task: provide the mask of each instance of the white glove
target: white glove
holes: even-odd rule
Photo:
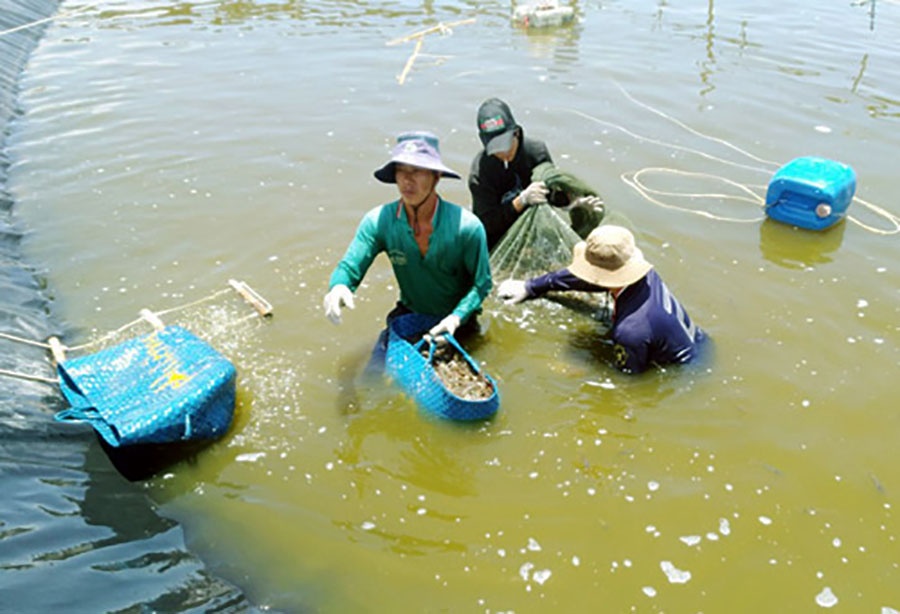
[[[499,297],[506,304],[515,304],[520,303],[528,298],[528,294],[525,281],[510,279],[502,282],[499,286],[497,292]]]
[[[582,196],[575,199],[564,209],[583,208],[591,210],[602,210],[604,205],[603,199],[601,197],[592,195]]]
[[[452,336],[460,325],[461,321],[457,315],[450,314],[429,330],[425,337],[429,342],[441,339],[441,336],[445,333]]]
[[[354,309],[354,298],[350,289],[345,285],[341,284],[337,284],[325,295],[323,303],[325,314],[333,324],[340,324],[341,320],[341,307],[345,306],[350,309]]]
[[[519,197],[523,209],[529,206],[547,203],[547,197],[549,190],[543,181],[533,182],[520,192]]]

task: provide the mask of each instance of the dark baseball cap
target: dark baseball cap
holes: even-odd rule
[[[490,98],[482,103],[478,110],[477,121],[479,136],[484,146],[487,155],[508,151],[511,147],[518,126],[508,105],[498,98]]]

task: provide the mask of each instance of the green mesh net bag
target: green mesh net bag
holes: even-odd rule
[[[545,162],[535,167],[532,172],[531,181],[544,181],[548,189],[548,202],[551,206],[567,211],[570,221],[570,226],[577,236],[583,239],[597,226],[603,221],[605,214],[605,208],[602,203],[595,207],[589,207],[571,206],[575,199],[584,196],[601,196],[596,191],[583,181],[571,173],[562,170],[551,163]]]
[[[574,246],[601,223],[614,223],[631,227],[630,223],[621,215],[609,215],[602,204],[593,208],[571,206],[574,200],[582,196],[599,196],[598,192],[572,174],[558,168],[551,163],[544,163],[533,169],[531,181],[543,181],[548,187],[548,204],[530,207],[521,215],[491,252],[490,261],[493,278],[496,285],[507,279],[524,280],[570,266]],[[548,320],[555,324],[574,324],[586,318],[607,327],[611,324],[612,298],[606,293],[568,292],[552,292],[539,299],[528,301],[526,310],[521,305],[507,306],[494,296],[492,303],[495,313],[508,319],[523,320]]]
[[[549,205],[539,205],[527,208],[491,252],[490,261],[493,279],[496,285],[507,279],[524,280],[566,267],[571,263],[573,248],[581,239],[556,209]],[[558,321],[570,322],[575,318],[586,317],[603,322],[609,320],[611,304],[608,295],[604,293],[566,292],[552,292],[539,299],[529,301],[527,310],[523,312],[521,305],[507,306],[494,296],[493,302],[497,312],[520,319],[523,313],[529,316]]]
[[[571,261],[573,248],[581,239],[563,218],[557,210],[548,205],[539,205],[528,208],[505,234],[491,252],[490,261],[492,274],[495,280],[514,279],[525,279],[567,266]]]

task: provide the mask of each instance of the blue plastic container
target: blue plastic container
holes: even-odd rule
[[[843,219],[855,193],[856,185],[856,175],[852,168],[839,162],[817,157],[799,157],[781,167],[774,175],[767,189],[765,211],[767,216],[781,222],[812,230],[823,230]]]

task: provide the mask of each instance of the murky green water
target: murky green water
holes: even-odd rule
[[[213,570],[234,581],[257,603],[290,612],[547,611],[783,612],[834,610],[883,613],[900,610],[896,507],[900,480],[896,462],[900,272],[894,182],[900,129],[900,4],[869,3],[577,4],[578,25],[539,34],[512,28],[505,4],[225,3],[165,5],[108,2],[55,23],[34,55],[23,82],[23,114],[10,136],[10,187],[29,229],[28,257],[46,268],[59,313],[73,327],[73,343],[133,320],[141,308],[167,309],[211,294],[233,277],[246,280],[276,306],[272,320],[225,330],[198,318],[191,323],[233,359],[240,370],[238,415],[228,438],[147,483],[147,495],[184,526],[189,542]],[[397,131],[426,128],[441,135],[445,162],[464,174],[478,147],[474,115],[480,101],[492,95],[504,96],[529,134],[546,140],[557,163],[599,187],[609,207],[635,225],[646,254],[717,347],[710,366],[624,377],[602,361],[590,323],[575,318],[531,316],[488,302],[476,355],[501,385],[501,410],[495,421],[472,427],[430,420],[389,386],[357,377],[396,292],[387,262],[377,262],[341,328],[330,325],[319,307],[329,276],[365,210],[396,195],[372,177]],[[801,232],[762,218],[758,203],[725,196],[761,195],[777,167],[800,155],[821,155],[852,165],[859,185],[850,220],[824,233]],[[385,43],[427,27],[469,19],[444,36],[429,35],[403,84],[397,82],[415,46]],[[442,181],[443,196],[468,206],[465,183]],[[646,189],[677,193],[641,195],[629,182],[636,177]]]

